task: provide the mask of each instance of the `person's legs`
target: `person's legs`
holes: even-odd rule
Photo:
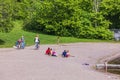
[[[21,48],[24,49],[25,45],[25,43],[23,41],[21,44]]]
[[[39,44],[40,43],[36,42],[35,47],[37,50],[39,48]]]
[[[51,56],[57,57],[57,55],[53,55]]]
[[[18,45],[18,48],[22,47],[21,46],[20,42]]]

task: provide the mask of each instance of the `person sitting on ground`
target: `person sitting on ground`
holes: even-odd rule
[[[66,52],[66,57],[70,57],[70,54],[68,49]]]
[[[69,50],[64,50],[62,54],[62,57],[71,57],[69,56],[73,57],[75,56],[71,56],[69,52]]]
[[[53,50],[52,52],[52,47],[50,50],[50,54],[49,54],[51,57]]]
[[[51,55],[51,50],[48,46],[48,49],[47,49],[45,54],[47,55]]]
[[[62,57],[66,57],[67,53],[65,49],[62,54]]]
[[[52,56],[53,56],[57,57],[57,52],[56,54],[55,48],[52,52]]]
[[[16,48],[20,48],[21,46],[21,39],[18,39],[15,44]]]

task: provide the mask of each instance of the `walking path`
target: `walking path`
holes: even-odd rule
[[[115,75],[108,73],[100,72],[96,70],[95,69],[95,64],[99,62],[99,63],[103,63],[104,60],[109,59],[117,55],[118,57],[120,54],[120,44],[116,43],[73,43],[69,44],[53,45],[41,45],[39,50],[34,50],[34,46],[26,47],[25,49],[21,49],[7,48],[1,48],[0,51],[0,80],[120,80],[120,76],[119,75]],[[54,57],[45,55],[45,50],[49,47],[56,49],[56,52],[58,52],[59,56],[58,57]],[[69,50],[72,55],[76,57],[62,58],[60,55],[63,51],[64,49]],[[86,65],[87,64],[89,65]]]

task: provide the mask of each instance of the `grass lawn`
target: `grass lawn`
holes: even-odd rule
[[[20,38],[21,38],[22,34],[25,38],[25,41],[27,46],[35,44],[34,43],[34,36],[35,38],[36,34],[39,34],[40,40],[42,45],[43,44],[57,44],[57,36],[48,35],[39,33],[30,32],[22,30],[22,21],[17,21],[15,22],[14,23],[14,27],[12,31],[8,33],[0,33],[0,48],[9,47],[13,47],[14,46],[16,41]],[[89,39],[81,39],[70,37],[60,37],[60,41],[58,42],[63,43],[68,43],[83,42],[114,42],[112,41],[99,40]]]

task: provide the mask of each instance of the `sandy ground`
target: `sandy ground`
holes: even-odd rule
[[[120,54],[120,44],[114,43],[76,43],[72,44],[72,43],[70,44],[52,45],[41,45],[39,50],[34,50],[34,46],[26,47],[25,49],[21,49],[7,48],[1,48],[0,51],[0,80],[120,80],[120,76],[119,75],[115,75],[108,73],[106,73],[95,70],[95,67],[96,63],[103,63],[104,60],[113,58],[113,57],[117,55],[118,57]],[[54,57],[45,55],[45,50],[49,47],[50,47],[57,50],[56,51],[59,55],[59,56],[58,57]],[[76,57],[62,58],[60,55],[62,53],[64,49],[69,50],[72,55]],[[85,63],[90,64],[88,65],[84,65]]]

